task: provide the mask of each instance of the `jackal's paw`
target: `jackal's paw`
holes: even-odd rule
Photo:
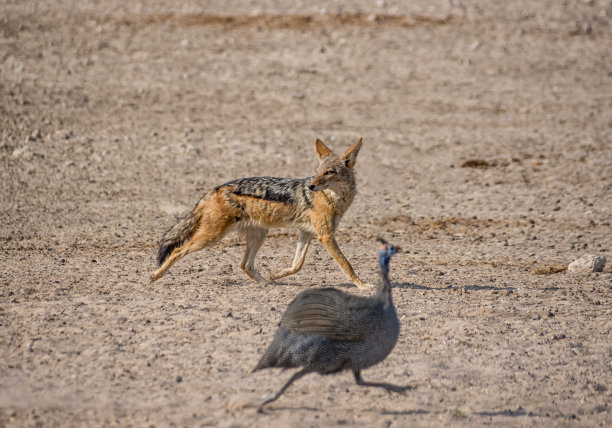
[[[268,285],[271,283],[270,280],[267,279],[260,275],[256,278],[254,278],[257,283],[264,285]]]
[[[374,284],[359,282],[355,282],[355,286],[356,284],[357,288],[367,290],[367,289],[376,288],[376,285]]]
[[[252,279],[258,283],[265,284],[267,284],[268,280],[263,277],[260,273],[254,270],[244,269],[242,270]]]
[[[274,283],[276,280],[284,277],[287,276],[284,271],[281,271],[277,272],[273,272],[269,274],[268,280],[270,283]]]

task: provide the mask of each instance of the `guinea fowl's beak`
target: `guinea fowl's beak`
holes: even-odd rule
[[[389,248],[390,247],[394,248],[397,253],[401,252],[402,250],[402,248],[398,246],[388,243],[384,238],[380,237],[379,236],[376,240],[381,243],[381,250],[385,250]]]

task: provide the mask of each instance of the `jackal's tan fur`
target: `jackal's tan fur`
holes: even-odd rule
[[[328,250],[351,282],[360,288],[366,286],[355,273],[351,265],[339,248],[334,235],[341,218],[351,204],[356,194],[354,167],[362,142],[361,138],[341,156],[335,155],[321,140],[316,140],[315,146],[320,162],[316,176],[302,179],[292,179],[268,177],[257,177],[234,180],[217,187],[204,195],[192,211],[167,232],[161,240],[158,256],[159,269],[151,276],[151,282],[159,279],[177,261],[188,254],[216,243],[232,229],[236,229],[247,237],[246,250],[240,266],[247,275],[259,282],[268,282],[254,269],[254,259],[266,236],[268,229],[274,227],[299,229],[299,236],[296,251],[292,266],[270,275],[271,281],[296,273],[302,268],[310,241],[314,235]]]

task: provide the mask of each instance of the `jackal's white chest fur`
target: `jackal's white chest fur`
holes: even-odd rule
[[[354,192],[337,192],[331,189],[327,189],[322,191],[327,195],[328,199],[334,207],[335,214],[340,217],[347,211],[351,204],[353,200],[354,196]]]

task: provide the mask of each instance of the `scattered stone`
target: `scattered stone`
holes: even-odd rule
[[[70,130],[59,130],[54,133],[54,137],[58,139],[63,139],[67,140],[73,137],[74,135],[74,133]]]
[[[602,256],[590,255],[588,254],[578,259],[569,264],[568,268],[568,272],[577,273],[582,273],[601,272],[605,266],[606,262],[606,258]]]
[[[188,144],[185,149],[185,150],[187,153],[191,153],[200,154],[200,149],[196,147],[191,144]]]
[[[561,340],[566,338],[566,335],[563,333],[557,333],[559,334],[555,334],[552,336],[552,340]]]
[[[178,375],[180,376],[176,376],[176,379],[175,379],[177,383],[183,382],[181,381],[183,380],[182,376]]]
[[[609,389],[606,386],[606,385],[600,383],[596,383],[592,385],[594,391],[595,390],[597,392],[605,392]]]
[[[27,141],[35,141],[40,138],[41,138],[42,135],[40,129],[36,129],[30,133],[27,138]]]
[[[574,21],[571,25],[569,30],[568,32],[570,36],[591,35],[592,33],[592,25],[588,22],[583,23],[576,21]]]
[[[12,156],[16,158],[22,158],[27,159],[32,158],[38,154],[34,151],[28,146],[25,146],[20,148],[15,149],[12,153]]]
[[[480,168],[485,169],[487,168],[496,166],[496,162],[491,162],[481,159],[473,159],[463,162],[461,165],[462,168]]]

